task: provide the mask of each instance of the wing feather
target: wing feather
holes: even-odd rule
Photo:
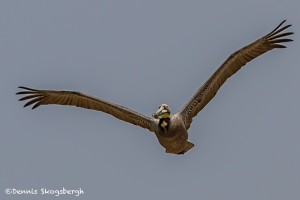
[[[32,110],[42,105],[54,104],[59,105],[67,105],[90,109],[104,112],[113,116],[119,119],[147,129],[152,132],[156,131],[155,130],[155,123],[152,119],[134,111],[122,106],[105,101],[101,99],[96,98],[86,95],[82,93],[70,91],[61,91],[43,90],[39,90],[33,89],[26,87],[18,87],[24,90],[15,94],[20,95],[27,95],[19,99],[19,101],[30,100],[23,106],[25,107],[33,105]]]
[[[184,122],[187,130],[192,122],[192,118],[196,116],[210,101],[216,94],[219,89],[229,77],[230,77],[234,74],[242,67],[248,62],[272,49],[277,48],[285,48],[287,47],[281,44],[282,43],[294,41],[283,37],[288,36],[293,34],[293,32],[289,32],[281,33],[292,25],[287,25],[281,28],[285,20],[279,24],[273,31],[254,42],[233,53],[205,83],[201,86],[195,94],[188,102],[179,112]]]

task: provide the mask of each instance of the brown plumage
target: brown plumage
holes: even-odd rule
[[[237,72],[242,67],[248,62],[272,49],[277,48],[287,48],[283,45],[281,43],[293,41],[292,39],[287,39],[282,37],[294,34],[291,32],[281,33],[286,29],[292,25],[287,25],[281,28],[281,26],[286,20],[282,21],[273,31],[252,43],[233,53],[229,57],[209,79],[201,86],[195,94],[189,101],[182,109],[179,113],[182,117],[186,127],[189,128],[193,118],[203,109],[216,94],[219,89],[224,83],[227,79]]]
[[[41,90],[37,90],[25,87],[18,87],[25,90],[17,93],[18,94],[23,94],[28,95],[18,100],[22,101],[31,99],[23,106],[25,107],[34,104],[32,110],[42,105],[54,104],[75,106],[83,108],[95,110],[104,112],[110,114],[119,119],[147,129],[153,132],[155,129],[155,124],[152,119],[134,111],[122,106],[105,101],[104,100],[89,96],[82,93],[70,91],[63,91]]]
[[[248,62],[266,52],[275,48],[287,48],[282,43],[293,41],[283,37],[294,34],[291,32],[282,32],[292,25],[281,26],[286,21],[282,21],[273,31],[254,42],[237,51],[230,56],[219,68],[198,90],[195,94],[188,102],[178,113],[171,115],[168,105],[162,104],[157,112],[153,114],[153,118],[150,118],[127,108],[104,100],[92,97],[79,92],[67,91],[37,90],[25,87],[18,87],[25,90],[15,94],[27,95],[19,100],[31,100],[23,106],[33,105],[32,109],[39,107],[41,105],[55,104],[64,105],[68,105],[101,111],[114,116],[119,119],[147,129],[155,133],[161,145],[165,148],[167,153],[182,154],[190,149],[195,145],[188,141],[188,135],[187,131],[189,128],[193,118],[203,109],[216,94],[225,81],[234,74],[243,66]]]

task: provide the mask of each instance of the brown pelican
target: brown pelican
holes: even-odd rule
[[[282,21],[273,31],[230,55],[229,57],[198,90],[180,111],[172,115],[167,104],[160,105],[158,110],[154,113],[151,118],[122,106],[78,92],[70,91],[38,90],[25,87],[18,87],[24,90],[15,94],[27,95],[19,100],[31,100],[24,105],[24,107],[34,104],[32,109],[36,108],[41,105],[53,104],[66,105],[101,111],[114,116],[119,119],[147,129],[151,132],[154,132],[160,144],[166,149],[166,153],[179,154],[183,154],[192,148],[194,144],[188,141],[188,130],[193,119],[211,100],[225,81],[239,70],[243,66],[248,62],[270,50],[277,48],[287,48],[282,43],[293,41],[283,37],[294,34],[291,32],[282,32],[292,25],[282,26],[285,21]]]

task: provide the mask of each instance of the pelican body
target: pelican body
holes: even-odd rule
[[[252,43],[231,54],[228,58],[213,74],[197,91],[194,95],[183,107],[180,111],[172,115],[167,104],[160,105],[158,110],[150,118],[123,106],[116,104],[78,92],[70,91],[39,90],[26,87],[18,87],[24,90],[17,93],[19,95],[26,95],[20,99],[20,101],[29,100],[24,106],[25,107],[33,104],[32,110],[42,105],[54,104],[74,106],[104,112],[124,121],[147,129],[155,134],[159,142],[165,149],[166,153],[177,154],[183,154],[193,148],[194,144],[188,141],[188,130],[194,117],[213,99],[217,92],[227,79],[235,73],[248,62],[261,55],[275,48],[287,48],[282,43],[293,41],[284,37],[294,34],[291,32],[282,32],[292,25],[281,26],[286,22],[284,20],[271,32]]]
[[[186,152],[194,146],[194,144],[188,141],[188,133],[186,128],[185,127],[184,123],[179,114],[171,115],[170,112],[169,108],[167,104],[162,104],[156,112],[152,114],[152,115],[154,119],[158,119],[157,126],[155,133],[157,138],[158,138],[159,143],[166,149],[166,153],[180,154],[184,154]]]

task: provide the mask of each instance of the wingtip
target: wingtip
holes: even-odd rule
[[[24,108],[30,105],[32,103],[30,101],[28,102],[23,106]]]
[[[274,30],[272,30],[269,34],[265,35],[270,38],[275,36],[276,38],[276,35],[283,31],[292,26],[291,24],[286,25],[282,27],[282,24],[287,20],[282,21]],[[286,36],[289,34],[283,33],[285,37]]]
[[[17,95],[23,94],[20,92],[16,92],[18,93],[14,93]],[[22,89],[23,89],[23,86],[20,86],[17,88]]]
[[[40,106],[39,102],[38,104],[37,102],[32,108],[32,110]]]
[[[36,89],[28,88],[30,87],[19,86],[18,88],[26,90],[34,91],[38,91]]]
[[[279,27],[284,24],[287,20],[286,19],[282,21],[279,25]]]

